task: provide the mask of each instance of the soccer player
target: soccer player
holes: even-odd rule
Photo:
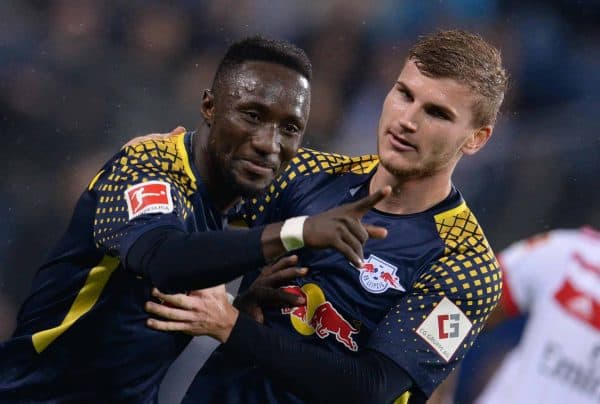
[[[251,403],[345,402],[424,402],[440,382],[456,367],[474,341],[501,294],[501,277],[495,257],[476,219],[452,182],[452,173],[461,156],[476,154],[489,140],[508,81],[498,51],[477,35],[461,31],[442,31],[422,38],[413,46],[398,77],[384,101],[377,132],[378,156],[346,157],[302,149],[267,194],[245,204],[246,219],[251,226],[319,212],[362,198],[384,185],[393,187],[392,195],[375,205],[362,220],[388,229],[386,240],[369,240],[364,247],[365,261],[358,267],[336,252],[301,249],[298,262],[310,272],[283,289],[305,298],[306,304],[277,310],[262,308],[263,326],[227,303],[223,293],[201,292],[192,296],[156,293],[173,307],[148,302],[148,311],[164,319],[149,319],[148,324],[155,329],[210,335],[223,343],[200,371],[188,391],[185,402]],[[242,291],[252,282],[253,276],[245,276]]]
[[[362,244],[369,236],[384,237],[386,230],[359,223],[361,216],[388,193],[385,189],[358,202],[304,219],[260,226],[248,231],[224,231],[226,214],[243,197],[250,197],[265,188],[295,154],[301,141],[309,113],[311,66],[303,51],[287,42],[250,38],[231,46],[219,66],[211,89],[204,93],[201,110],[204,123],[196,134],[183,133],[158,141],[151,140],[123,149],[108,161],[91,182],[79,200],[68,229],[34,279],[32,292],[20,310],[17,328],[10,340],[0,346],[0,402],[156,402],[158,386],[166,370],[192,337],[182,334],[166,334],[146,327],[144,305],[153,286],[173,293],[216,285],[237,278],[246,268],[256,268],[292,249],[302,245],[318,248],[336,248],[358,265],[362,257]]]
[[[523,334],[518,344],[507,356],[477,401],[481,404],[509,403],[597,403],[600,399],[600,233],[590,227],[571,230],[554,230],[518,242],[498,254],[504,276],[503,299],[488,320],[489,326],[493,326],[510,317],[520,313],[528,314]]]

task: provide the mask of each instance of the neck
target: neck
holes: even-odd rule
[[[389,184],[392,188],[392,194],[384,199],[374,207],[380,211],[392,214],[410,214],[422,212],[436,205],[445,199],[449,194],[451,190],[451,181],[450,172],[446,172],[442,171],[430,176],[419,178],[400,178],[387,171],[380,163],[376,171],[371,180],[369,188],[369,194]]]
[[[211,203],[222,213],[226,213],[241,199],[240,195],[225,185],[229,183],[227,179],[220,175],[221,171],[208,147],[209,137],[209,128],[203,125],[194,135],[192,148],[194,156],[193,160],[198,172],[205,187]]]

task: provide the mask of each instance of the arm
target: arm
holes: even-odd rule
[[[383,354],[373,351],[365,351],[357,356],[329,351],[318,346],[300,343],[294,336],[279,334],[241,314],[238,318],[223,347],[237,356],[244,356],[254,363],[266,369],[271,376],[280,379],[300,394],[306,394],[306,399],[317,398],[325,402],[361,403],[366,402],[391,402],[412,386],[412,380],[406,372]],[[320,374],[327,377],[314,377]]]
[[[155,286],[164,291],[175,292],[209,287],[229,281],[253,268],[259,267],[285,253],[287,249],[283,242],[282,228],[285,224],[281,222],[246,231],[218,231],[190,234],[173,226],[161,226],[146,232],[135,241],[122,259],[128,269],[149,276]],[[318,249],[329,248],[337,249],[356,265],[360,265],[363,254],[363,245],[368,238],[383,238],[388,234],[384,228],[361,224],[360,219],[373,206],[389,194],[391,188],[387,187],[358,201],[338,207],[314,216],[308,217],[299,231],[302,235],[301,242],[305,247]]]
[[[297,338],[289,335],[282,335],[252,320],[227,303],[225,296],[209,291],[199,291],[192,295],[165,295],[158,293],[154,294],[174,308],[149,302],[146,307],[149,312],[171,320],[169,322],[149,318],[148,323],[154,329],[173,331],[181,331],[194,335],[210,335],[224,343],[223,348],[237,355],[245,357],[268,371],[271,376],[280,380],[308,400],[317,398],[321,401],[339,402],[391,402],[414,384],[406,372],[383,354],[368,350],[357,356],[348,354],[330,352],[320,347],[299,343]],[[316,373],[328,377],[315,377]]]

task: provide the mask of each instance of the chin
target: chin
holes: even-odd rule
[[[383,158],[380,160],[382,166],[390,173],[397,178],[417,178],[427,176],[428,170],[424,168],[414,164],[393,164],[388,160]]]
[[[260,194],[265,191],[271,182],[271,179],[259,180],[252,180],[254,181],[237,179],[236,178],[235,185],[236,190],[242,197],[247,198],[254,197]]]

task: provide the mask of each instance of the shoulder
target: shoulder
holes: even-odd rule
[[[589,228],[585,227],[580,229],[557,229],[537,234],[515,242],[510,245],[499,254],[504,269],[510,268],[517,263],[532,262],[543,262],[551,264],[570,256],[579,249],[590,250],[600,247],[600,234]]]
[[[298,175],[313,174],[321,172],[326,172],[330,174],[346,173],[350,172],[360,174],[371,172],[377,165],[379,161],[377,155],[372,155],[350,156],[334,153],[323,152],[307,148],[301,148],[286,169],[286,172],[294,173]]]
[[[444,250],[440,258],[433,263],[425,277],[433,279],[439,284],[435,288],[443,288],[452,296],[462,296],[468,299],[480,299],[485,298],[487,304],[497,301],[500,295],[501,287],[501,277],[500,268],[493,251],[488,242],[475,216],[463,200],[456,206],[433,216],[439,236],[443,243]]]
[[[452,253],[461,254],[471,251],[479,254],[484,253],[493,254],[491,248],[477,219],[464,200],[461,197],[455,204],[440,212],[433,215],[433,217],[438,235],[444,244],[445,252],[444,256]]]
[[[133,184],[148,181],[166,181],[179,189],[193,192],[196,187],[196,178],[190,164],[190,154],[186,143],[189,139],[190,133],[186,133],[159,140],[149,140],[124,148],[105,166],[105,175],[109,182],[125,182]]]

